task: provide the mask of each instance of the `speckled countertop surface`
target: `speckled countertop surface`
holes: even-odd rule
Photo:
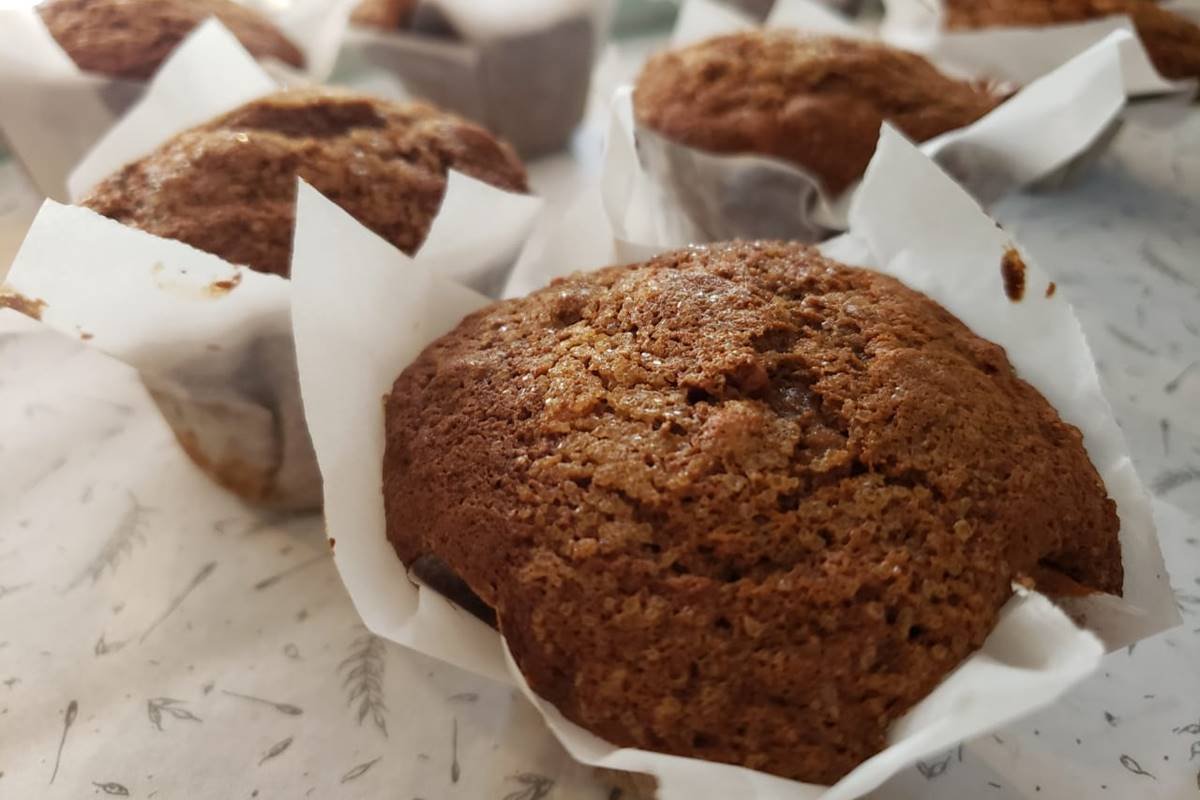
[[[255,514],[210,484],[186,461],[130,370],[9,312],[0,313],[0,797],[271,798],[612,798],[633,792],[567,759],[529,707],[510,691],[385,643],[362,630],[331,562],[318,518],[283,519]],[[1200,798],[1200,455],[1200,109],[1133,108],[1112,149],[1081,182],[1061,191],[1011,197],[994,210],[999,220],[1050,273],[1078,310],[1141,473],[1155,492],[1162,544],[1186,624],[1107,658],[1102,671],[1054,707],[1030,719],[908,769],[875,795],[880,798]],[[595,174],[604,113],[597,111],[577,140],[575,154],[542,161],[531,170],[539,190],[561,200]],[[0,272],[4,271],[38,202],[11,162],[0,163]],[[633,45],[602,69],[596,96],[631,71],[644,46]]]

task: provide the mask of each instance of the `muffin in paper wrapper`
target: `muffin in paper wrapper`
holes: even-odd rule
[[[588,98],[593,65],[608,28],[611,3],[606,0],[493,0],[483,5],[465,0],[428,1],[419,5],[412,27],[393,31],[353,25],[346,37],[346,56],[399,79],[407,92],[477,121],[512,143],[525,158],[561,150],[583,117]]]
[[[35,220],[6,280],[7,302],[135,367],[159,409],[192,460],[214,479],[252,504],[291,511],[320,507],[320,478],[300,403],[289,313],[290,283],[285,279],[237,266],[183,244],[118,224],[86,209],[47,201]],[[277,88],[229,33],[212,21],[197,32],[155,78],[142,101],[86,158],[70,181],[79,193],[129,160],[140,156],[174,133]],[[497,292],[540,208],[539,199],[506,192],[452,171],[443,204],[416,261],[434,273],[451,275],[483,291]],[[220,77],[200,67],[215,62],[227,65]]]
[[[1129,34],[1115,33],[1049,74],[1042,76],[976,122],[923,143],[921,147],[985,205],[1022,186],[1036,184],[1044,188],[1061,184],[1097,157],[1116,132],[1125,97],[1121,84],[1119,47]],[[853,186],[838,196],[827,195],[814,174],[780,159],[752,154],[717,154],[680,144],[638,123],[632,107],[632,90],[623,87],[612,103],[613,125],[633,137],[642,165],[658,186],[660,223],[678,242],[714,241],[729,238],[783,238],[815,242],[844,229]],[[757,27],[733,9],[708,0],[689,0],[683,8],[671,46],[682,46],[720,34]],[[779,0],[764,24],[769,28],[790,28],[860,38],[867,34],[827,9],[808,0]]]
[[[360,614],[373,632],[434,657],[521,688],[572,756],[590,765],[653,775],[663,800],[820,798],[838,800],[860,797],[909,764],[1047,705],[1094,670],[1105,648],[1119,647],[1177,624],[1179,619],[1158,547],[1149,502],[1100,387],[1095,366],[1075,314],[1061,296],[1044,297],[1045,274],[1026,259],[1029,296],[1021,303],[1007,299],[999,265],[1012,242],[967,194],[903,137],[885,126],[878,151],[849,210],[850,233],[825,244],[828,256],[888,273],[943,304],[980,335],[1004,346],[1019,374],[1042,392],[1066,420],[1082,429],[1086,448],[1117,505],[1125,576],[1124,597],[1092,596],[1060,604],[1018,586],[987,642],[889,730],[889,746],[831,787],[802,784],[745,768],[615,746],[581,729],[529,690],[498,632],[428,586],[397,559],[386,534],[381,488],[385,425],[381,402],[398,375],[428,344],[490,301],[461,284],[421,269],[308,186],[300,189],[298,234],[293,259],[293,321],[305,410],[325,483],[327,533],[336,540],[334,558]],[[586,193],[551,230],[529,241],[505,294],[520,294],[570,272],[655,254],[675,243],[646,232],[609,227],[601,207],[620,202],[637,214],[656,200],[632,174],[621,186],[607,185],[604,196]],[[330,268],[336,256],[345,259],[341,269]]]
[[[44,196],[66,201],[66,179],[71,169],[96,141],[138,100],[148,84],[144,82],[114,78],[81,70],[50,33],[34,8],[0,8],[0,128],[0,132]],[[320,82],[327,78],[332,70],[350,12],[351,0],[290,0],[284,3],[245,0],[245,4],[261,12],[293,42],[305,56],[306,68],[301,72],[273,60],[268,65],[280,75]],[[220,61],[203,65],[211,73],[219,73],[225,67]]]
[[[884,40],[894,45],[919,52],[946,70],[1020,84],[1027,83],[1055,69],[1116,31],[1128,32],[1132,37],[1121,40],[1122,81],[1129,98],[1179,93],[1194,94],[1197,88],[1196,80],[1175,81],[1164,78],[1153,65],[1128,16],[1116,15],[1080,22],[1038,26],[993,27],[971,30],[945,30],[942,23],[945,13],[943,0],[883,0],[886,12],[879,33]],[[1164,7],[1194,21],[1200,16],[1200,3],[1195,0],[1178,0],[1173,3],[1161,3]]]

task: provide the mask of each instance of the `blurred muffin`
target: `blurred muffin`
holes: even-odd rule
[[[1003,26],[1038,26],[1085,21],[1115,15],[1126,15],[1130,17],[1147,52],[1159,73],[1174,80],[1200,77],[1200,26],[1185,18],[1160,7],[1154,0],[944,0],[946,13],[945,24],[948,29],[976,29]]]
[[[286,90],[249,103],[214,120],[180,134],[98,184],[81,203],[99,213],[155,235],[182,241],[234,263],[285,276],[289,273],[297,177],[305,180],[380,236],[411,255],[420,247],[441,204],[448,170],[454,169],[508,191],[527,192],[526,172],[511,147],[473,123],[425,104],[391,102],[371,97],[323,89]]]
[[[304,67],[304,58],[299,49],[262,15],[231,0],[45,0],[36,8],[50,33],[82,70],[128,79],[148,79],[181,41],[207,17],[216,16],[256,58],[274,58],[298,68]]]
[[[943,74],[922,57],[878,43],[827,36],[808,36],[790,31],[755,31],[722,36],[652,57],[641,71],[633,97],[638,122],[668,139],[697,149],[724,154],[756,154],[785,160],[817,176],[826,191],[836,196],[862,175],[874,151],[882,122],[889,121],[914,140],[922,141],[974,122],[998,105],[1002,99],[981,85],[958,81]]]
[[[386,402],[386,445],[382,475],[389,540],[406,566],[430,557],[444,563],[488,606],[530,686],[574,722],[617,744],[736,764],[803,781],[830,784],[884,746],[886,729],[985,641],[1013,585],[1058,573],[1065,583],[1120,594],[1123,580],[1116,509],[1084,449],[1081,434],[1015,373],[1002,348],[976,336],[947,310],[892,278],[839,264],[802,245],[757,242],[686,249],[638,264],[573,275],[529,296],[480,309],[430,346],[397,378]]]
[[[360,0],[351,15],[351,22],[362,26],[393,30],[405,27],[410,19],[418,4],[418,0]]]

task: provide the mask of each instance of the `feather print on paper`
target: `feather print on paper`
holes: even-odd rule
[[[521,773],[510,778],[520,784],[522,788],[504,795],[503,800],[542,800],[549,795],[554,786],[554,781],[548,777],[534,773]]]
[[[201,719],[190,711],[180,706],[185,705],[184,701],[164,697],[147,700],[147,711],[150,722],[158,731],[163,731],[163,715],[165,714],[175,719],[200,723]]]
[[[357,779],[370,770],[376,763],[380,761],[382,757],[376,757],[375,759],[359,764],[349,770],[341,777],[340,782],[343,784]]]
[[[386,664],[386,648],[384,640],[367,631],[351,644],[349,655],[339,664],[338,671],[343,677],[343,688],[347,690],[347,704],[356,707],[357,722],[361,725],[368,717],[383,735],[387,737],[386,715],[388,710],[384,699],[383,681]]]
[[[146,514],[152,509],[141,506],[136,497],[130,492],[128,506],[98,551],[76,575],[67,586],[63,593],[70,592],[86,582],[92,585],[96,584],[107,570],[111,574],[115,573],[123,558],[132,554],[135,544],[145,543],[144,528]]]

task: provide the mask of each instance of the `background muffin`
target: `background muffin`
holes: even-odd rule
[[[285,276],[289,271],[297,175],[391,243],[411,255],[422,243],[444,195],[447,171],[453,169],[510,191],[527,191],[525,170],[512,149],[479,126],[425,104],[391,102],[365,96],[320,89],[283,91],[247,104],[212,121],[174,137],[147,156],[123,168],[96,186],[81,203],[104,215],[159,236],[180,240],[234,263]]]
[[[875,149],[881,123],[887,120],[918,142],[974,122],[994,108],[1001,99],[986,88],[946,77],[922,57],[877,43],[826,36],[806,36],[792,31],[756,31],[722,36],[650,58],[638,79],[633,97],[637,121],[669,139],[691,147],[717,153],[751,153],[783,159],[814,174],[829,193],[838,194],[861,176]]]
[[[37,8],[50,33],[81,69],[126,79],[148,79],[180,42],[204,19],[215,15],[256,58],[271,57],[299,68],[305,65],[301,51],[262,15],[231,0],[45,0]]]
[[[354,9],[351,16],[351,22],[358,25],[393,30],[404,27],[410,19],[418,4],[418,0],[361,0]]]
[[[887,276],[841,266],[800,245],[753,243],[695,248],[559,281],[533,295],[480,310],[430,346],[399,376],[387,401],[383,485],[389,539],[406,565],[431,556],[447,564],[494,612],[529,685],[569,718],[614,743],[738,764],[805,781],[831,783],[883,746],[886,729],[984,641],[1017,580],[1052,571],[1091,589],[1120,593],[1123,579],[1115,509],[1074,428],[1012,370],[1001,348],[977,337],[945,309]]]
[[[1160,7],[1154,0],[944,0],[946,12],[945,25],[951,29],[971,29],[1001,26],[1037,26],[1084,21],[1114,15],[1128,15],[1158,72],[1168,79],[1183,79],[1200,76],[1200,26],[1185,18]]]

